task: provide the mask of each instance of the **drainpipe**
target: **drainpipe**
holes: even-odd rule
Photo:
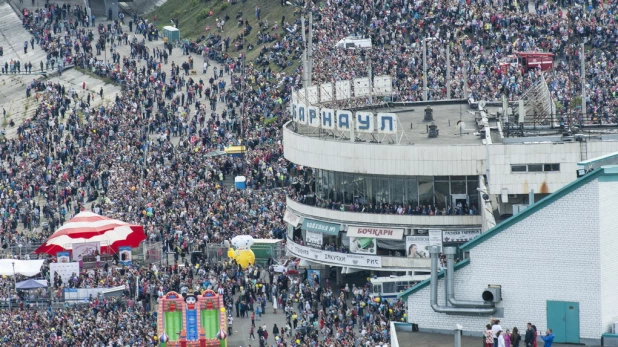
[[[456,307],[481,308],[490,308],[495,307],[493,303],[482,302],[476,301],[467,301],[459,300],[455,299],[454,282],[454,257],[456,253],[456,247],[444,247],[444,253],[447,259],[446,286],[447,295],[449,304]]]
[[[452,307],[439,306],[437,302],[438,293],[437,295],[438,279],[438,258],[440,251],[439,247],[435,246],[430,246],[429,251],[431,258],[431,267],[430,290],[430,303],[431,307],[435,312],[448,314],[471,315],[492,315],[497,310],[494,308],[474,308]]]

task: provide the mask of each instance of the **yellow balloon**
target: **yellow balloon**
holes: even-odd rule
[[[220,310],[221,313],[225,313],[226,311],[227,310],[223,307],[221,307]]]
[[[375,300],[378,304],[380,302],[380,298],[378,297],[379,298],[375,298]]]
[[[242,250],[238,250],[234,251],[231,247],[228,251],[228,257],[234,260],[244,269],[251,265],[255,264],[255,255],[252,250],[248,249]]]

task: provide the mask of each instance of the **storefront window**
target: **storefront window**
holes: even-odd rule
[[[395,176],[379,176],[337,172],[322,170],[314,170],[313,174],[315,178],[315,190],[319,198],[323,200],[338,202],[344,205],[357,204],[367,205],[372,204],[377,207],[384,204],[407,207],[411,206],[414,210],[417,206],[436,207],[441,211],[452,205],[453,195],[466,195],[470,205],[478,207],[478,176],[415,176],[411,177]]]
[[[418,184],[416,179],[412,178],[413,179],[407,179],[405,180],[406,184],[405,186],[406,196],[406,200],[407,204],[413,206],[411,207],[416,207],[418,204]]]
[[[433,177],[419,177],[419,205],[423,206],[434,205],[433,198]]]
[[[390,182],[391,196],[392,203],[396,205],[403,205],[404,197],[404,189],[403,189],[405,180],[397,179],[395,180],[391,180]]]
[[[435,182],[434,186],[435,198],[435,203],[439,210],[445,209],[448,204],[449,206],[448,200],[450,197],[450,186],[448,181],[444,182]]]

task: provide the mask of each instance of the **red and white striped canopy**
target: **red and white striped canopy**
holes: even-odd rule
[[[89,211],[85,211],[78,214],[67,222],[49,237],[45,243],[34,252],[39,253],[55,254],[60,251],[71,250],[73,244],[88,242],[100,242],[101,249],[102,253],[110,253],[118,251],[118,247],[123,246],[137,247],[146,237],[142,226],[129,224],[124,222],[99,215]]]

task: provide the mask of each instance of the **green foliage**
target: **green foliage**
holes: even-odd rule
[[[278,120],[278,116],[270,118],[264,120],[263,124],[266,126],[267,125],[269,125],[276,122]]]

